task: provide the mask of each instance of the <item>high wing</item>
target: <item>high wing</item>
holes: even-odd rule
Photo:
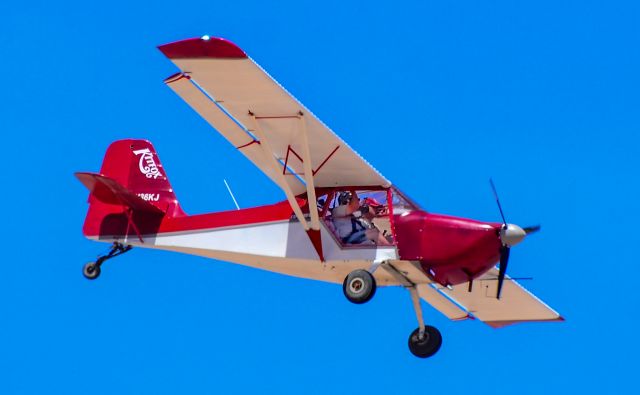
[[[160,46],[160,50],[182,70],[164,82],[172,89],[261,170],[283,189],[289,200],[293,201],[292,196],[309,191],[314,187],[359,186],[391,186],[388,181],[271,77],[239,48],[227,40],[205,36],[175,42]],[[315,198],[314,193],[309,195],[310,200]]]

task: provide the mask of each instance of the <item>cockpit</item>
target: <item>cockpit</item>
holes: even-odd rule
[[[344,247],[363,247],[391,245],[396,245],[393,223],[393,216],[417,209],[416,205],[412,203],[398,191],[394,188],[380,189],[337,188],[318,196],[317,205],[321,219],[337,241]]]

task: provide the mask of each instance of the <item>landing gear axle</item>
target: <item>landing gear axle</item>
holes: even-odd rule
[[[119,255],[123,254],[132,249],[132,245],[124,245],[118,242],[114,242],[108,254],[100,256],[95,262],[90,262],[84,265],[83,270],[83,274],[86,279],[93,280],[98,278],[101,272],[101,265],[107,260],[115,257]]]

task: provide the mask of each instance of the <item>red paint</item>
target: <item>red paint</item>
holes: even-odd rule
[[[114,142],[109,146],[105,155],[100,173],[114,180],[135,195],[141,195],[147,198],[150,203],[169,215],[175,216],[184,214],[177,203],[177,199],[169,182],[161,162],[151,142],[138,139],[127,139]]]
[[[347,186],[331,187],[317,187],[315,190],[317,196],[321,196],[332,192],[343,191],[355,191],[353,190],[362,191],[386,191],[388,188],[383,187],[379,185],[363,185],[359,186],[345,185]],[[306,196],[306,194],[302,194],[299,196]]]
[[[283,170],[283,174],[286,174],[287,164],[288,166],[289,154],[291,152],[296,156],[300,162],[304,162],[303,158],[289,145],[288,146]],[[333,155],[337,151],[340,146],[336,146],[336,147],[320,164],[316,170],[312,170],[313,177],[326,163]],[[304,173],[289,173],[292,175],[304,175]]]
[[[511,320],[499,321],[485,321],[485,323],[493,328],[501,328],[510,325],[527,322],[562,322],[566,320],[562,317],[560,316],[558,317],[553,319],[545,320],[533,320],[515,321]]]
[[[323,263],[325,261],[323,253],[321,237],[321,234],[319,230],[317,230],[309,229],[308,231],[307,229],[307,234],[315,249],[318,254],[318,256]]]
[[[237,149],[241,149],[249,146],[255,143],[260,144],[261,144],[259,140],[255,140],[255,139],[251,141],[250,142],[245,144],[238,147],[237,148]]]
[[[177,41],[159,46],[158,49],[166,56],[171,59],[190,58],[247,58],[247,55],[237,46],[233,43],[222,38],[211,37],[207,40],[200,38],[194,38]]]
[[[171,218],[165,218],[158,232],[174,232],[233,227],[253,225],[268,222],[288,220],[294,214],[288,201],[283,201],[276,204],[244,209],[205,214]]]
[[[332,191],[328,193],[324,204],[320,215],[320,218],[324,219],[326,216],[329,209],[331,203],[334,198],[335,194],[335,191]]]
[[[292,146],[288,145],[288,153],[289,151],[292,152],[302,163],[303,161],[303,160],[301,156],[292,148],[290,147]]]
[[[288,146],[288,147],[285,159],[283,168],[282,173],[284,175],[286,174],[286,170],[288,165],[289,154],[291,149],[290,150],[290,146]]]
[[[284,175],[304,175],[304,173],[295,173],[289,172],[291,173],[286,173],[288,167],[289,154],[290,152],[294,154],[302,163],[304,162],[300,155],[289,145],[288,146],[287,151],[283,168],[282,173]]]
[[[89,199],[89,208],[83,229],[84,234],[88,236],[103,236],[152,234],[157,232],[163,217],[167,216],[176,217],[185,216],[177,201],[162,165],[152,144],[148,140],[128,139],[114,142],[107,148],[100,174],[80,173],[76,175],[91,192]],[[156,210],[147,209],[152,205]],[[132,209],[131,215],[127,212]]]
[[[295,118],[299,119],[302,114],[301,112],[299,115],[295,115],[287,116],[288,115],[280,116],[255,116],[255,119],[259,120],[260,119],[290,119]]]
[[[189,231],[254,225],[269,222],[289,220],[293,216],[293,211],[287,200],[276,204],[251,208],[196,215],[186,215],[173,217],[168,215],[163,215],[153,221],[153,226],[146,226],[145,222],[135,221],[136,226],[140,227],[142,235],[155,235],[160,233]],[[100,236],[104,237],[118,235],[123,236],[129,234],[123,226],[107,226],[113,216],[119,217],[120,223],[126,216],[126,208],[119,206],[111,206],[109,210],[94,211],[95,215],[87,216],[83,233],[87,236]],[[134,210],[133,215],[142,218],[142,213]]]
[[[134,210],[133,208],[129,208],[126,210],[127,222],[128,220],[126,233],[129,234],[130,232],[130,227],[134,230],[136,235],[137,235],[140,242],[144,244],[144,241],[142,237],[142,234],[140,230],[133,219],[133,214]]]
[[[181,209],[161,163],[153,146],[149,141],[129,139],[113,142],[106,151],[100,174],[90,173],[77,173],[78,178],[90,191],[89,203],[90,205],[82,232],[87,236],[109,238],[114,236],[123,237],[138,237],[142,235],[153,235],[165,232],[176,232],[249,225],[267,222],[289,220],[294,212],[287,201],[260,207],[207,214],[187,216]],[[305,199],[297,199],[299,206],[308,204]],[[148,199],[140,198],[140,194]]]
[[[391,235],[393,240],[393,244],[397,246],[397,242],[396,229],[395,227],[394,216],[390,214],[393,213],[393,193],[392,189],[387,189],[387,199],[389,218]]]
[[[76,172],[76,176],[90,192],[90,197],[101,203],[112,205],[116,205],[125,206],[135,210],[159,214],[165,213],[157,207],[137,196],[113,179],[96,173]]]
[[[325,164],[333,155],[338,149],[340,146],[338,145],[323,161],[318,167],[317,169],[312,171],[312,175],[315,176],[315,175]]]
[[[78,178],[92,191],[89,199],[90,207],[83,230],[85,235],[101,237],[126,236],[136,237],[168,232],[179,232],[230,227],[249,226],[261,223],[290,220],[293,216],[293,211],[288,201],[259,207],[208,214],[188,216],[181,210],[161,163],[153,146],[149,141],[128,139],[113,142],[107,150],[100,174],[79,173]],[[418,209],[390,218],[394,238],[401,259],[420,261],[422,269],[442,285],[454,285],[466,282],[481,275],[494,266],[499,259],[500,242],[499,237],[500,223],[485,223],[468,219],[427,213]],[[319,231],[308,231],[308,235],[320,259],[324,259]],[[330,198],[338,190],[349,189],[349,187],[316,188],[317,196],[325,194]],[[359,190],[386,190],[391,211],[391,189],[378,186],[354,186]],[[309,212],[309,206],[304,194],[296,198],[304,214]],[[329,202],[328,198],[323,211],[327,209]],[[147,197],[144,201],[139,194]]]
[[[501,244],[499,237],[500,223],[488,223],[456,217],[434,214],[430,214],[420,210],[416,210],[400,215],[394,215],[393,219],[400,258],[408,260],[419,260],[425,273],[430,273],[433,278],[442,285],[454,285],[464,283],[483,274],[495,265],[499,259],[499,251]]]
[[[167,84],[169,84],[175,82],[183,78],[190,80],[191,78],[189,75],[183,72],[178,72],[168,77],[163,81]]]

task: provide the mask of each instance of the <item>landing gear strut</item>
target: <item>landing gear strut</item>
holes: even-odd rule
[[[101,265],[107,260],[122,254],[132,249],[131,245],[126,246],[118,242],[115,241],[108,254],[100,256],[95,262],[90,262],[84,265],[83,270],[83,274],[87,279],[92,280],[98,278],[101,272]]]
[[[412,332],[409,338],[408,343],[411,353],[420,358],[427,358],[435,354],[440,349],[442,342],[442,336],[437,328],[430,326],[425,326],[424,322],[418,293],[415,285],[407,287],[410,292],[419,327]]]

